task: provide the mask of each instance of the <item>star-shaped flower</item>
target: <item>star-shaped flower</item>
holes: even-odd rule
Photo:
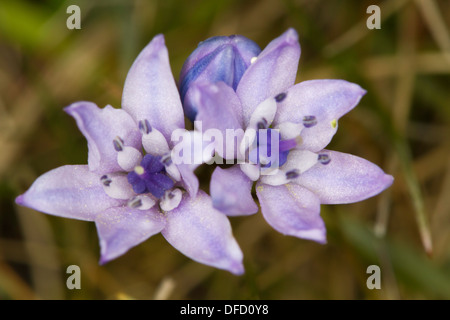
[[[101,252],[100,262],[104,263],[116,258],[153,235],[161,233],[171,245],[193,260],[238,274],[243,274],[242,253],[232,234],[231,226],[226,216],[213,208],[211,198],[204,192],[198,189],[198,181],[193,172],[193,166],[173,164],[170,155],[174,145],[170,138],[173,131],[184,128],[184,115],[177,87],[173,78],[163,35],[157,35],[142,51],[133,64],[126,78],[122,100],[122,109],[116,109],[110,106],[100,109],[92,102],[76,102],[64,110],[73,117],[88,143],[88,165],[70,165],[59,167],[40,176],[27,191],[16,199],[16,203],[53,215],[95,222],[100,240]]]
[[[357,202],[376,195],[393,183],[393,177],[384,173],[378,166],[364,159],[352,155],[324,149],[336,133],[339,119],[357,105],[365,92],[360,86],[343,80],[313,80],[294,84],[300,55],[300,47],[296,30],[290,29],[279,37],[270,42],[260,54],[250,59],[251,63],[242,75],[239,82],[235,88],[223,82],[201,81],[192,81],[186,90],[185,105],[188,98],[190,107],[197,112],[195,119],[205,133],[209,129],[221,130],[223,138],[227,136],[227,130],[233,129],[236,133],[237,144],[226,145],[229,140],[217,143],[216,152],[225,159],[236,159],[241,163],[226,169],[216,168],[211,176],[210,191],[214,206],[229,216],[254,214],[259,210],[251,194],[253,184],[256,180],[256,192],[264,219],[280,233],[326,243],[326,229],[320,214],[320,204],[339,204]],[[208,79],[214,79],[210,67]],[[188,63],[185,68],[193,68]]]

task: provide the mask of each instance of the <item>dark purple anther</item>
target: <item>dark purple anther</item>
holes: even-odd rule
[[[286,172],[286,178],[290,180],[293,179],[294,179],[299,177],[299,174],[297,169],[293,169],[293,170]]]
[[[104,186],[109,187],[112,182],[113,181],[109,178],[108,177],[107,175],[103,175],[100,179],[100,180]]]
[[[152,130],[152,128],[148,120],[140,120],[138,126],[141,133],[146,134],[150,133]]]
[[[285,93],[282,93],[278,94],[276,97],[275,95],[275,99],[277,103],[281,102],[286,98],[287,94]]]
[[[309,128],[315,126],[317,124],[317,120],[315,116],[311,115],[312,116],[304,116],[303,119],[303,125],[307,128]]]
[[[330,163],[331,159],[328,154],[319,154],[318,156],[318,160],[321,164],[326,165]]]
[[[123,141],[120,137],[116,137],[113,141],[114,149],[118,152],[122,151],[124,146],[124,142]]]

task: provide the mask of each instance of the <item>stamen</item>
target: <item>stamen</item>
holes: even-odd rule
[[[176,165],[172,161],[170,153],[166,155],[165,155],[161,158],[161,162],[165,167],[166,173],[170,176],[177,181],[180,181],[181,179],[181,175]]]
[[[167,212],[172,210],[178,207],[182,199],[182,192],[180,189],[176,188],[176,189],[170,191],[166,191],[166,192],[163,198],[160,202],[160,207],[163,211]]]
[[[134,148],[129,146],[126,146],[122,148],[121,152],[117,152],[117,161],[119,165],[123,170],[127,172],[131,171],[140,163],[142,159],[142,155],[140,151]]]
[[[280,135],[282,140],[287,140],[295,138],[300,137],[301,132],[304,127],[305,126],[301,123],[295,123],[286,121],[280,124],[276,127],[275,128],[280,130]],[[298,143],[299,146],[302,143]]]
[[[267,129],[268,122],[267,121],[264,117],[257,123],[257,128],[258,130]]]
[[[278,94],[276,97],[275,95],[275,100],[277,103],[281,102],[286,98],[287,94],[285,93],[282,93]]]
[[[315,116],[311,115],[309,116],[304,116],[303,119],[303,125],[307,128],[309,128],[315,126],[317,124],[317,120]]]
[[[268,98],[259,104],[255,109],[251,115],[248,123],[247,128],[257,129],[260,122],[264,123],[266,128],[268,128],[274,119],[277,109],[277,104],[274,98]]]
[[[244,163],[239,165],[241,166],[240,167],[243,172],[253,181],[257,181],[260,176],[260,169],[259,165],[257,165],[249,163]]]
[[[287,179],[290,180],[294,179],[299,177],[299,173],[297,169],[294,169],[285,173]]]
[[[122,151],[124,146],[124,142],[121,138],[117,136],[113,141],[114,149],[118,152]]]
[[[121,174],[114,174],[110,175],[103,175],[100,179],[103,185],[103,189],[108,196],[115,199],[120,199],[124,200],[129,198],[135,195],[128,181],[126,176]]]
[[[161,163],[165,166],[170,166],[172,163],[172,161],[170,153],[166,155],[164,155],[161,159]]]
[[[255,62],[257,61],[255,60],[259,59],[255,56],[256,57],[252,57],[250,61],[251,65],[252,64]]]
[[[162,156],[170,151],[169,146],[165,137],[160,131],[155,128],[150,127],[150,131],[143,134],[142,139],[142,144],[144,148],[147,153],[156,156]]]
[[[127,202],[128,207],[133,208],[137,208],[140,210],[147,210],[153,207],[156,203],[156,201],[150,197],[146,195],[138,195],[128,200],[128,204]]]
[[[152,128],[148,120],[144,119],[146,120],[140,120],[138,126],[141,133],[146,134],[150,133],[152,130]]]
[[[109,187],[112,181],[107,175],[103,175],[100,179],[100,180],[104,186]]]
[[[318,160],[321,164],[326,165],[330,163],[331,159],[328,154],[319,154],[318,156]]]
[[[134,208],[138,208],[142,206],[142,200],[137,197],[133,197],[135,198],[130,199],[127,204],[129,206],[127,207]]]

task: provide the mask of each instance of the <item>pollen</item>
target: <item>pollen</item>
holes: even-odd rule
[[[140,166],[136,166],[134,169],[134,172],[139,175],[145,174],[144,173],[145,171],[143,167],[139,165]]]
[[[333,119],[330,123],[332,127],[332,128],[336,128],[337,124],[337,120],[335,119]]]

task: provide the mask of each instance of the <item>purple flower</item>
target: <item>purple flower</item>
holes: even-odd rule
[[[252,63],[244,73],[235,89],[222,82],[194,82],[189,89],[192,95],[192,100],[198,112],[196,118],[204,130],[219,129],[225,137],[227,129],[241,130],[242,134],[237,136],[239,141],[236,148],[217,146],[216,150],[224,159],[244,160],[226,170],[218,167],[213,172],[210,185],[210,191],[214,206],[229,216],[254,214],[259,210],[251,195],[252,184],[256,180],[256,192],[264,219],[280,233],[326,243],[326,231],[324,223],[320,216],[320,204],[339,204],[357,202],[376,195],[392,184],[393,177],[384,173],[378,166],[366,160],[352,155],[324,149],[336,133],[339,118],[356,106],[365,93],[358,85],[341,80],[316,80],[302,82],[294,85],[300,53],[297,33],[291,28],[279,37],[270,42],[258,56],[251,59]]]
[[[261,50],[257,44],[251,40],[242,36],[236,35],[231,36],[221,36],[213,37],[204,41],[200,42],[198,46],[187,59],[184,64],[180,74],[180,93],[186,115],[189,119],[194,120],[197,112],[196,106],[192,104],[190,92],[188,90],[194,81],[204,81],[213,82],[223,81],[228,85],[235,89],[245,71],[251,63],[251,59],[259,54]]]
[[[40,176],[27,191],[16,199],[16,203],[53,215],[95,222],[100,240],[101,252],[100,263],[105,263],[123,254],[131,248],[160,232],[172,246],[193,260],[238,274],[243,274],[242,253],[232,234],[231,227],[227,217],[213,208],[211,198],[198,189],[198,181],[194,174],[192,166],[176,165],[171,161],[170,152],[173,147],[170,137],[174,130],[184,128],[184,116],[177,88],[172,75],[163,35],[157,35],[143,50],[132,65],[125,82],[122,100],[122,109],[116,109],[110,106],[101,109],[91,102],[76,102],[64,110],[73,117],[88,143],[88,165],[70,165],[59,167]]]

